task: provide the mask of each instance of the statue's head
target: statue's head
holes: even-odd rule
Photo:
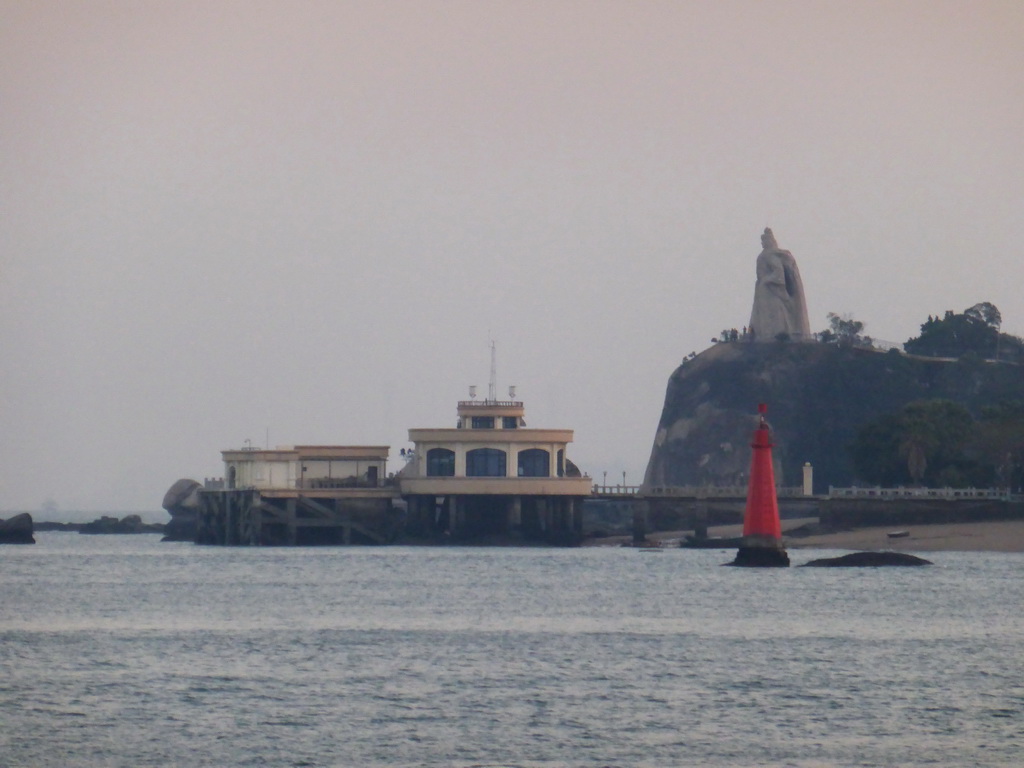
[[[766,227],[761,237],[761,241],[763,249],[777,249],[778,245],[774,235],[770,228]]]

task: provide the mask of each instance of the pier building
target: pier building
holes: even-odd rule
[[[282,446],[274,449],[241,448],[222,451],[225,475],[220,487],[200,491],[196,543],[231,545],[284,545],[382,543],[393,541],[401,531],[402,514],[395,506],[397,489],[387,476],[388,446],[328,446]]]
[[[390,450],[388,446],[287,446],[270,450],[246,448],[222,451],[226,489],[246,488],[261,489],[316,489],[361,487],[372,488],[378,487],[380,480],[386,477],[386,468]]]
[[[457,406],[457,420],[455,428],[410,428],[409,439],[414,445],[406,467],[398,474],[400,489],[408,509],[407,532],[416,537],[448,536],[457,541],[491,536],[563,544],[578,543],[582,537],[582,501],[591,494],[592,481],[567,458],[567,448],[574,438],[572,429],[527,428],[523,401],[494,399],[493,385],[488,399],[460,401]]]

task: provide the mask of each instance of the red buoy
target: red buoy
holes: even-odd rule
[[[745,512],[742,544],[733,565],[769,567],[789,566],[789,560],[782,543],[781,526],[773,471],[771,433],[765,418],[768,406],[759,403],[760,422],[754,433],[751,446],[753,451]]]

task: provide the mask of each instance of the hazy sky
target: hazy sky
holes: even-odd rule
[[[534,2],[126,0],[0,0],[0,467],[0,510],[35,510],[51,498],[64,510],[156,510],[173,480],[221,475],[220,450],[246,444],[371,444],[390,444],[395,471],[410,427],[454,426],[456,403],[473,383],[487,392],[490,338],[497,342],[499,394],[517,384],[529,426],[575,428],[569,457],[597,480],[640,482],[660,414],[667,378],[685,355],[749,319],[760,231],[769,224],[800,265],[814,331],[826,327],[827,312],[852,313],[877,338],[900,342],[916,334],[927,316],[989,300],[1002,310],[1005,331],[1024,335],[1024,5],[1019,0],[799,2]]]

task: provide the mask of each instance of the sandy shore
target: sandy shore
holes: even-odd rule
[[[786,537],[786,532],[816,520],[783,520],[783,534],[787,549],[795,549],[887,550],[914,552],[953,551],[1024,552],[1024,520],[907,526],[903,527],[873,527],[802,537]],[[691,531],[673,531],[653,534],[648,538],[665,546],[677,545]],[[742,535],[742,525],[709,528],[709,536],[728,538]],[[592,544],[619,545],[629,541],[628,537],[615,537],[592,542]],[[906,531],[908,536],[890,539],[888,533]]]
[[[1024,520],[928,525],[912,525],[899,528],[887,527],[873,527],[786,540],[788,549],[817,548],[832,548],[856,550],[878,550],[889,549],[908,552],[955,551],[1024,552]],[[890,539],[888,534],[896,531],[906,531],[908,536]]]

